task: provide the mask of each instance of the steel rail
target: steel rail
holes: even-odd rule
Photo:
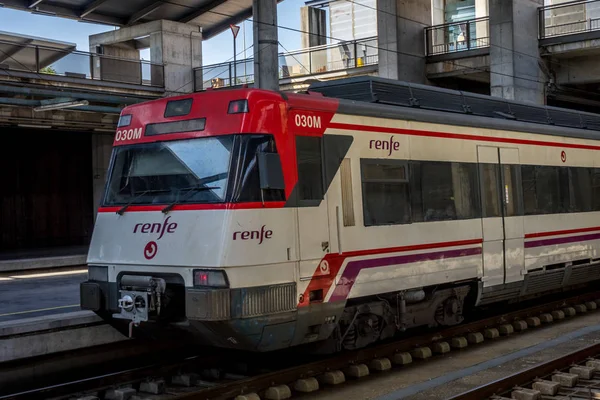
[[[328,371],[345,368],[349,365],[367,362],[375,358],[386,357],[399,352],[408,352],[420,346],[428,346],[436,342],[493,327],[572,305],[600,298],[600,291],[560,299],[540,305],[500,314],[437,331],[417,335],[400,340],[396,340],[366,348],[336,354],[323,360],[313,361],[290,367],[278,367],[269,372],[205,388],[197,388],[172,398],[184,400],[203,399],[201,400],[231,398],[237,395],[263,391],[272,386],[289,384],[297,379],[314,377]],[[189,356],[182,358],[177,359],[175,353],[162,358],[157,353],[150,363],[141,366],[108,373],[100,373],[96,376],[46,386],[4,396],[0,400],[38,399],[68,395],[89,391],[94,391],[155,377],[166,376],[193,364],[200,368],[214,368],[223,364],[229,359],[226,355],[235,355],[232,351],[214,349],[208,354]]]
[[[328,371],[342,369],[349,365],[363,363],[379,357],[386,357],[399,352],[409,352],[417,347],[430,345],[435,342],[454,337],[480,331],[487,328],[547,312],[573,304],[598,299],[600,292],[592,292],[532,307],[487,318],[469,323],[448,328],[441,331],[417,336],[394,342],[344,353],[333,358],[306,364],[260,375],[177,396],[176,400],[203,400],[233,398],[238,395],[262,391],[272,386],[284,385],[299,379],[317,376]]]
[[[591,357],[597,356],[600,352],[600,343],[598,343],[537,365],[527,369],[478,387],[450,398],[447,400],[481,400],[507,392],[517,386],[524,386],[537,378],[541,378],[554,372],[568,367],[573,364],[577,364]]]

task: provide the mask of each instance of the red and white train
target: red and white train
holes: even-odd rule
[[[99,209],[88,258],[89,278],[81,287],[81,304],[115,325],[154,335],[184,332],[215,346],[268,351],[319,341],[336,349],[359,348],[413,327],[459,324],[468,308],[513,301],[585,285],[600,278],[600,115],[507,101],[490,97],[367,77],[314,85],[306,95],[244,88],[203,92],[157,100],[124,108],[118,125],[104,198]]]

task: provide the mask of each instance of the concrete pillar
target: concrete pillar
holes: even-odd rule
[[[190,25],[177,23],[170,21],[164,21],[163,28],[160,32],[154,32],[150,34],[150,57],[152,62],[165,65],[164,72],[165,87],[166,91],[172,91],[174,95],[185,93],[192,92],[194,88],[194,76],[193,69],[202,66],[202,35],[197,27]]]
[[[377,0],[377,12],[379,72],[379,76],[392,79],[417,83],[427,83],[425,63],[425,52],[424,31],[425,27],[430,26],[432,17],[432,5],[431,0]]]
[[[279,90],[278,40],[277,25],[277,0],[253,0],[253,38],[255,87],[270,90]]]
[[[543,0],[489,0],[490,26],[490,69],[491,95],[513,100],[545,104],[544,80],[546,79],[539,66],[540,58],[538,46],[538,19],[537,8],[543,5]]]
[[[139,50],[150,47],[150,58],[153,63],[164,65],[164,68],[154,66],[150,68],[150,76],[145,77],[151,79],[153,84],[159,84],[164,82],[165,90],[174,94],[179,94],[193,91],[194,76],[193,69],[202,65],[202,38],[201,29],[197,26],[164,20],[159,20],[150,22],[90,36],[89,38],[90,48],[93,53],[101,46],[106,51],[112,52],[123,51],[127,49],[131,51],[129,55],[133,56],[134,49],[139,61]],[[132,65],[128,68],[139,70],[141,66],[139,62],[121,62],[119,69],[126,68],[122,66]],[[113,66],[114,73],[119,73],[117,66]],[[103,67],[101,72],[104,77],[107,72]]]
[[[326,24],[327,22],[326,17],[326,13],[324,9],[319,9],[308,6],[300,8],[301,24],[300,29],[303,33],[301,35],[301,46],[303,49],[327,44]]]
[[[326,25],[327,23],[325,10],[307,6],[301,8],[301,26],[300,30],[304,32],[301,35],[301,48],[306,49],[327,44],[327,36]],[[305,73],[314,73],[325,72],[327,69],[327,49],[318,49],[306,53],[302,55],[302,65],[306,68],[311,69]]]
[[[93,208],[94,218],[96,217],[96,213],[100,204],[104,191],[113,143],[115,135],[107,133],[108,134],[92,134],[92,147],[93,189]]]

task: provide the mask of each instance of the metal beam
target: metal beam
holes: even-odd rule
[[[217,24],[211,28],[203,30],[202,36],[203,40],[207,40],[219,34],[228,29],[230,24],[237,24],[242,22],[253,16],[253,11],[251,7],[238,13],[233,15],[228,19],[222,22]],[[277,4],[281,3],[284,0],[277,0]],[[213,8],[217,6],[216,5],[211,7]],[[209,9],[204,12],[210,11]],[[179,22],[183,22],[181,19]]]
[[[29,5],[28,8],[30,8],[30,9],[35,7],[39,4],[43,2],[45,0],[32,0]]]
[[[18,52],[22,50],[24,46],[33,42],[33,39],[28,39],[21,42],[15,43],[14,42],[14,46],[11,50],[0,52],[0,63],[1,63],[17,54]]]
[[[81,15],[80,17],[81,10],[71,8],[64,6],[59,6],[52,4],[42,3],[38,5],[36,10],[30,10],[33,12],[39,11],[43,13],[52,14],[59,17],[67,18],[77,20],[81,20]],[[124,26],[125,22],[122,18],[95,13],[87,18],[90,22],[94,22],[106,25],[120,26]],[[5,7],[12,8],[24,11],[29,10],[28,6],[29,2],[25,0],[0,0],[0,3],[4,4]]]
[[[214,0],[214,1],[187,14],[177,21],[183,23],[188,23],[194,19],[202,15],[216,7],[226,2],[228,0]]]
[[[80,111],[93,112],[107,114],[120,114],[123,108],[117,107],[97,106],[90,105],[86,106],[81,106],[73,108],[66,108],[61,111]],[[18,106],[33,107],[37,107],[41,105],[41,102],[38,100],[32,100],[12,98],[0,97],[0,105]]]
[[[207,40],[219,34],[228,29],[230,24],[237,24],[251,17],[252,17],[252,9],[249,9],[234,15],[229,19],[221,23],[216,25],[210,29],[204,29],[202,36],[203,40]],[[279,3],[282,0],[278,0]]]
[[[120,104],[135,104],[149,100],[146,98],[140,98],[125,96],[108,95],[79,92],[75,92],[30,88],[4,85],[0,85],[0,93],[5,93],[26,95],[33,96],[31,95],[54,97],[72,97],[82,99],[107,103]]]
[[[84,10],[83,10],[79,16],[80,18],[84,18],[85,17],[89,14],[93,12],[102,5],[108,1],[109,0],[94,0],[87,4],[87,5]]]
[[[131,15],[127,23],[127,25],[131,25],[148,15],[156,10],[164,4],[162,0],[156,0],[151,3],[150,4]]]

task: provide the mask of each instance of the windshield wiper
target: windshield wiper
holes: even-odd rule
[[[123,215],[124,211],[138,199],[143,196],[149,193],[161,193],[170,192],[171,190],[164,189],[154,190],[150,190],[150,189],[142,192],[132,199],[126,204],[119,209],[116,213],[120,215]]]
[[[195,187],[187,188],[187,190],[184,194],[184,197],[178,200],[171,203],[161,210],[164,214],[168,212],[177,204],[186,199],[191,193],[195,193],[197,191],[202,191],[216,189],[220,189],[220,187],[207,187],[204,186],[200,187]]]

